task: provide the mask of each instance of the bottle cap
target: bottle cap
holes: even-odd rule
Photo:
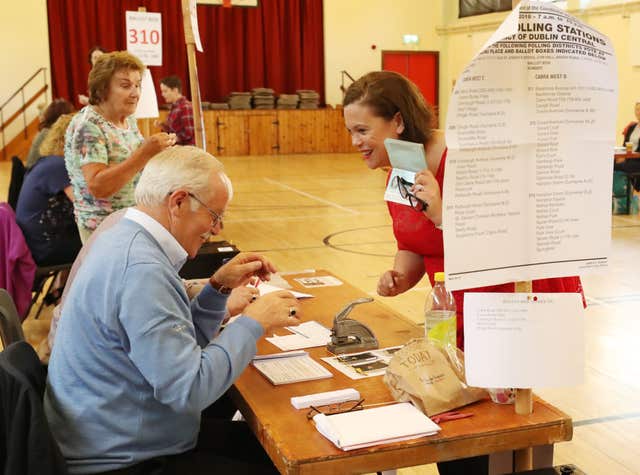
[[[434,281],[437,282],[444,282],[445,280],[445,273],[443,272],[438,272],[434,273]]]

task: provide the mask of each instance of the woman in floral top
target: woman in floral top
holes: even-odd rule
[[[73,188],[75,215],[81,238],[84,243],[104,218],[114,211],[134,204],[134,187],[140,172],[151,158],[162,150],[175,144],[175,135],[162,132],[153,135],[145,140],[138,129],[134,115],[140,96],[140,85],[144,66],[139,59],[126,51],[104,54],[99,57],[89,75],[89,105],[83,108],[73,119],[67,130],[65,138],[65,162]]]

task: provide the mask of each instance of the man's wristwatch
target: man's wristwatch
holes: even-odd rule
[[[210,285],[221,294],[229,295],[231,293],[232,289],[223,285],[218,282],[212,277],[209,281]]]

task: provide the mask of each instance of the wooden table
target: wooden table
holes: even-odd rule
[[[393,401],[381,377],[352,380],[325,364],[334,374],[333,378],[274,387],[254,367],[249,366],[237,381],[231,391],[232,396],[255,434],[282,474],[337,474],[364,473],[449,460],[570,440],[572,436],[572,421],[567,415],[539,398],[535,398],[533,413],[527,416],[517,416],[512,405],[497,405],[487,399],[463,408],[464,412],[472,413],[474,417],[441,423],[442,430],[438,435],[346,452],[338,449],[320,434],[306,417],[307,410],[295,410],[290,403],[290,397],[350,387],[356,388],[365,399],[365,405]],[[422,337],[424,330],[382,304],[375,302],[355,307],[349,316],[367,324],[373,331],[383,347],[402,344],[415,337]],[[302,321],[315,320],[330,328],[335,314],[349,302],[365,295],[345,282],[342,286],[306,289],[293,280],[295,275],[286,277],[295,290],[311,293],[316,297],[302,301]],[[258,345],[258,354],[274,353],[280,350],[262,338]],[[330,355],[325,347],[308,349],[315,359]],[[315,275],[331,275],[325,271],[317,271]],[[304,274],[299,277],[308,277],[314,274]]]
[[[636,159],[640,158],[640,153],[638,152],[625,152],[627,151],[620,153],[614,153],[614,159],[615,163],[619,163],[625,160],[630,159]]]

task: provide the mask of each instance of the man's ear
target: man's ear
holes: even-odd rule
[[[187,192],[183,190],[177,190],[169,195],[168,200],[168,207],[169,211],[172,216],[180,216],[187,211],[190,204],[189,201],[189,196]]]
[[[398,135],[400,135],[404,132],[405,128],[404,121],[402,115],[398,112],[397,111],[392,120],[394,122],[395,130]]]

